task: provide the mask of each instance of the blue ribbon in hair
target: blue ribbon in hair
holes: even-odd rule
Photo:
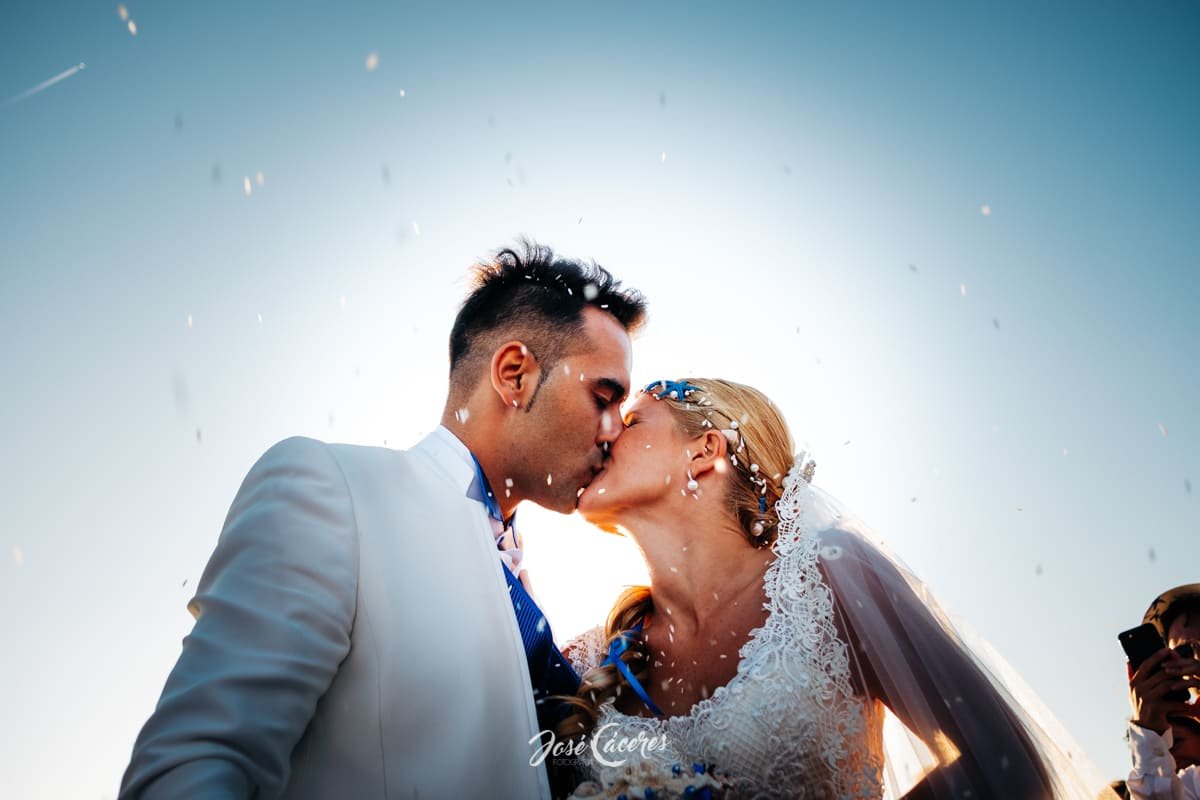
[[[692,392],[698,391],[702,391],[701,388],[692,385],[686,381],[674,381],[661,380],[648,384],[643,390],[644,393],[653,394],[656,399],[663,399],[675,392],[675,398],[681,400],[685,400],[687,395]],[[660,391],[655,391],[658,387],[662,387]]]
[[[637,679],[628,665],[620,658],[629,648],[629,642],[633,634],[638,633],[643,629],[640,621],[631,631],[624,631],[618,634],[609,645],[608,654],[600,666],[614,665],[640,699],[644,702],[647,708],[658,717],[662,719],[666,716],[651,699],[646,691]]]

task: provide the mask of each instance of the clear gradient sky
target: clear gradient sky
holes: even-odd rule
[[[152,708],[192,621],[185,608],[240,480],[261,451],[290,434],[403,448],[436,424],[443,400],[447,337],[469,264],[522,233],[605,265],[650,296],[652,323],[636,345],[634,379],[713,374],[758,385],[775,399],[820,463],[816,481],[858,511],[954,611],[1010,660],[1108,776],[1126,772],[1124,662],[1115,639],[1163,588],[1200,579],[1200,356],[1200,11],[1194,3],[958,3],[413,5],[130,3],[125,21],[114,3],[20,3],[7,8],[0,36],[0,487],[0,797],[112,798],[138,729]],[[601,620],[620,585],[641,573],[632,547],[569,519],[523,509],[532,573],[560,639]]]

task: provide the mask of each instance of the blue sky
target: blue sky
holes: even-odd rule
[[[681,4],[578,6],[252,4],[223,7],[127,3],[136,36],[113,4],[39,3],[9,8],[0,38],[0,347],[4,373],[0,524],[0,684],[7,688],[0,795],[112,797],[136,732],[153,704],[191,621],[184,607],[242,476],[260,451],[289,434],[404,447],[437,422],[444,387],[446,338],[468,264],[522,233],[605,265],[651,297],[652,323],[637,345],[634,376],[719,375],[758,385],[774,397],[819,461],[818,481],[864,517],[955,612],[995,645],[1027,679],[1106,775],[1123,774],[1124,668],[1115,633],[1134,624],[1159,589],[1194,580],[1200,477],[1198,105],[1200,15],[1192,4]],[[523,517],[539,587],[560,637],[599,619],[637,565],[627,545],[532,508]],[[29,97],[12,99],[82,61],[87,68]]]

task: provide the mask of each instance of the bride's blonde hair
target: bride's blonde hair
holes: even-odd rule
[[[752,387],[720,379],[689,378],[682,382],[697,388],[682,397],[663,396],[660,401],[669,405],[680,431],[688,438],[696,438],[711,430],[724,432],[729,443],[725,473],[726,511],[741,527],[749,546],[767,549],[775,540],[779,522],[774,508],[782,493],[782,480],[792,466],[793,444],[786,422],[771,401],[762,393]],[[583,677],[576,696],[562,698],[572,709],[557,727],[557,735],[568,739],[585,735],[594,728],[601,706],[621,694],[626,684],[614,664],[592,668]],[[637,626],[654,609],[651,592],[648,586],[631,586],[620,595],[609,614],[604,630],[605,652],[613,639]],[[641,636],[631,634],[626,652],[621,656],[639,682],[645,686],[651,664],[650,654]]]

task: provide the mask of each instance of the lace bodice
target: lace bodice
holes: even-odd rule
[[[779,536],[773,548],[776,557],[764,575],[768,617],[741,648],[735,677],[685,714],[664,719],[624,715],[609,702],[602,706],[594,733],[598,744],[611,739],[664,737],[665,748],[605,759],[652,760],[668,775],[675,764],[710,763],[732,775],[740,798],[881,798],[882,784],[879,733],[882,720],[873,705],[852,693],[848,647],[835,628],[832,592],[822,579],[818,565],[822,547],[819,536],[809,530],[805,507],[811,505],[811,493],[806,489],[788,493],[794,502],[780,508]],[[570,658],[581,675],[604,659],[602,635],[597,627],[569,644]],[[625,768],[601,765],[590,751],[583,754],[584,777],[604,784]]]

